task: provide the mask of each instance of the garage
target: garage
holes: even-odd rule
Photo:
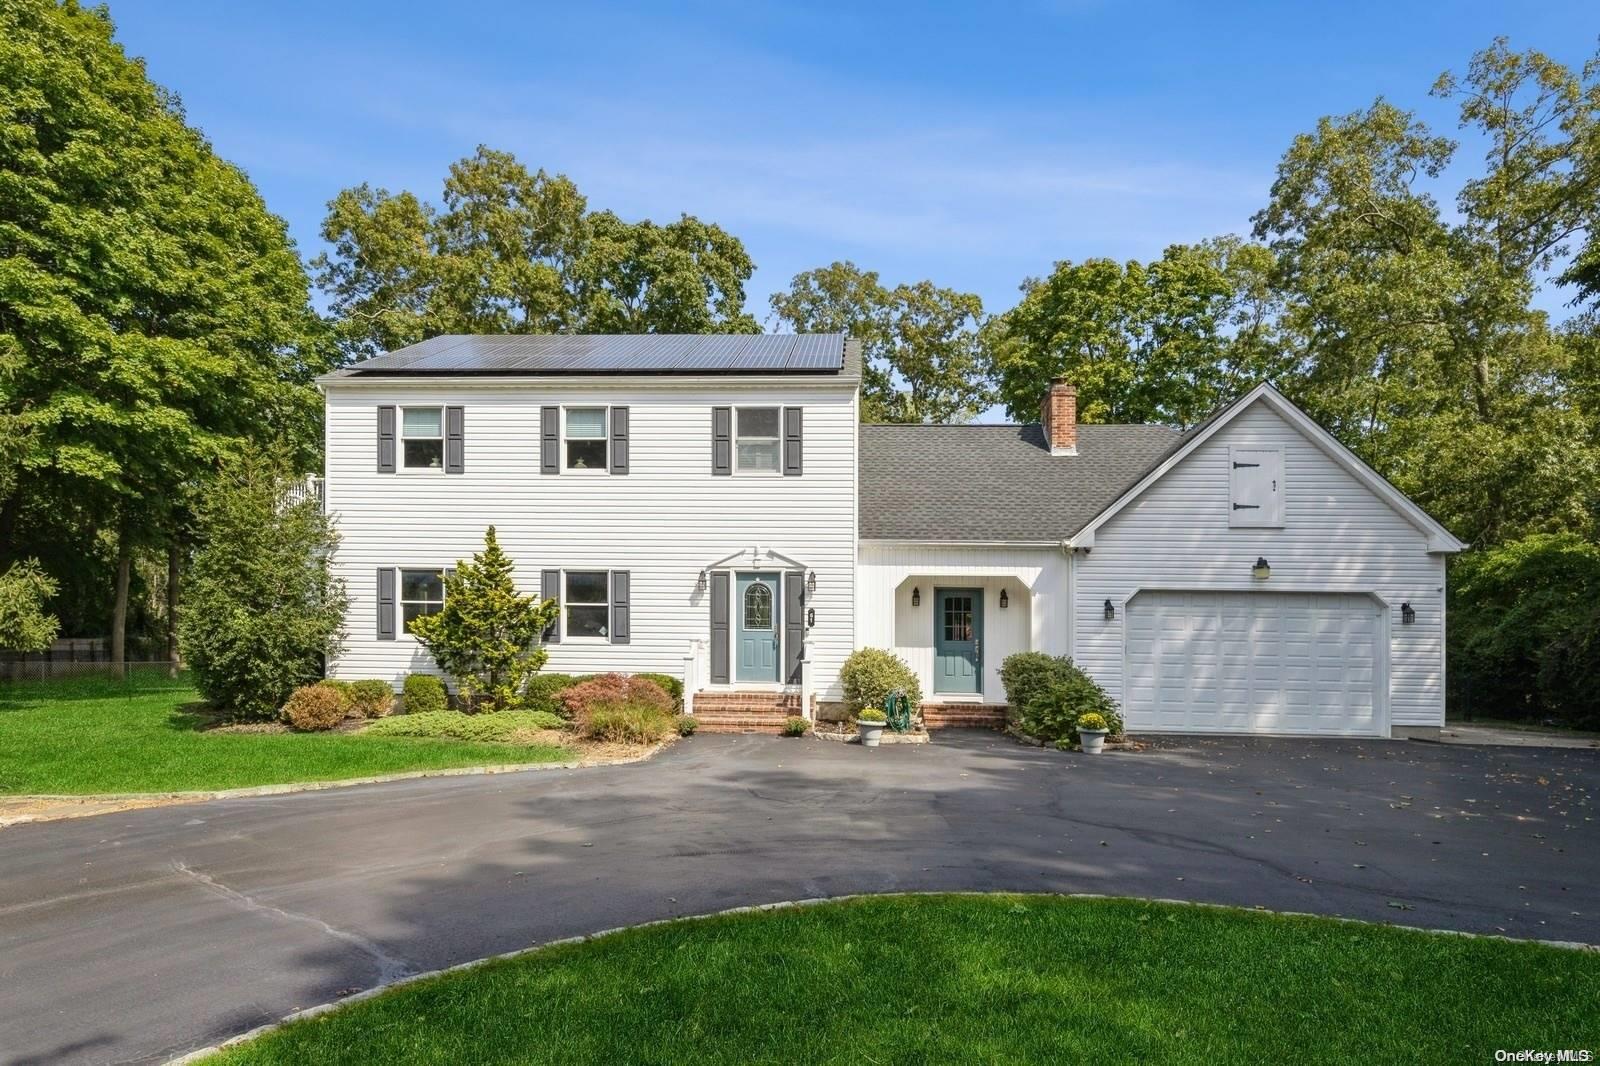
[[[1314,735],[1388,735],[1384,698],[1383,607],[1363,594],[1171,591],[1143,591],[1130,600],[1126,609],[1127,725],[1132,730],[1220,733],[1242,732]]]

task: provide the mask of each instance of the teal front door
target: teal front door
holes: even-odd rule
[[[983,621],[983,598],[981,589],[936,589],[934,606],[935,658],[933,683],[935,692],[954,694],[981,692],[982,665],[981,648]]]
[[[736,680],[740,682],[778,682],[780,666],[780,574],[776,572],[737,573],[733,611],[735,619],[734,636],[736,652]]]

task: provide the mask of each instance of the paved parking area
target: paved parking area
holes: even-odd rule
[[[930,745],[875,748],[754,736],[696,736],[648,763],[595,769],[427,780],[127,812],[0,831],[0,1062],[156,1061],[340,995],[394,978],[581,932],[750,903],[860,892],[954,889],[1083,892],[1191,899],[1543,939],[1600,941],[1600,828],[1595,823],[1600,754],[1590,750],[1471,747],[1385,741],[1165,738],[1142,752],[1091,757],[1020,746],[995,734],[947,732]]]

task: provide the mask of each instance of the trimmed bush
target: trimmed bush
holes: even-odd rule
[[[444,711],[448,708],[447,692],[443,683],[438,677],[427,674],[414,673],[407,675],[403,685],[402,699],[404,712],[408,715]]]
[[[325,679],[316,683],[321,687],[336,692],[343,703],[347,716],[356,713],[355,703],[352,688],[352,682],[335,679]]]
[[[292,692],[282,709],[282,716],[294,729],[304,731],[323,731],[333,728],[347,717],[346,699],[338,688],[324,683],[319,683],[302,687]]]
[[[880,710],[886,697],[894,691],[902,691],[914,709],[921,703],[922,695],[917,677],[905,662],[891,652],[882,649],[864,648],[852,653],[844,662],[840,674],[847,710],[852,713],[868,708]]]
[[[802,716],[789,716],[784,722],[782,734],[787,737],[804,737],[810,729],[810,723]]]
[[[662,741],[676,729],[676,718],[668,711],[649,703],[615,702],[597,702],[586,708],[579,727],[580,735],[592,740],[642,744],[650,744]]]
[[[600,705],[630,704],[652,707],[670,716],[676,710],[672,697],[659,685],[641,675],[629,676],[617,673],[610,673],[595,676],[566,688],[557,697],[568,715],[581,722],[592,707]]]
[[[1006,657],[1001,665],[1000,678],[1006,694],[1007,702],[1017,713],[1037,695],[1064,678],[1072,664],[1067,656],[1056,657],[1040,652],[1019,652]]]
[[[1064,667],[1059,678],[1041,691],[1036,692],[1022,709],[1018,725],[1025,734],[1047,742],[1060,740],[1077,741],[1080,719],[1091,714],[1101,716],[1112,735],[1122,736],[1123,722],[1115,704],[1104,690],[1085,673],[1068,660],[1064,660]]]
[[[557,715],[547,712],[519,711],[493,712],[471,715],[445,710],[407,714],[388,718],[373,723],[363,731],[363,735],[390,737],[436,738],[478,742],[514,743],[526,735],[546,730],[566,728],[567,723]]]
[[[698,727],[698,720],[692,715],[679,715],[676,720],[676,726],[679,735],[684,737],[691,736],[695,733]]]
[[[363,717],[370,719],[387,716],[394,709],[395,695],[390,684],[380,679],[365,679],[350,683],[347,692],[353,711]]]
[[[682,711],[684,691],[682,680],[669,674],[653,672],[643,672],[632,676],[654,682],[670,695],[674,702],[674,710],[678,712]]]
[[[524,690],[520,703],[524,709],[551,713],[561,715],[567,712],[557,697],[564,690],[570,687],[578,680],[571,675],[558,673],[539,673],[530,678]]]

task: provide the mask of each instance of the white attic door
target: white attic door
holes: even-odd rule
[[[1283,452],[1280,446],[1259,448],[1231,447],[1230,452],[1230,505],[1229,524],[1233,527],[1280,527],[1284,525],[1283,496]]]

